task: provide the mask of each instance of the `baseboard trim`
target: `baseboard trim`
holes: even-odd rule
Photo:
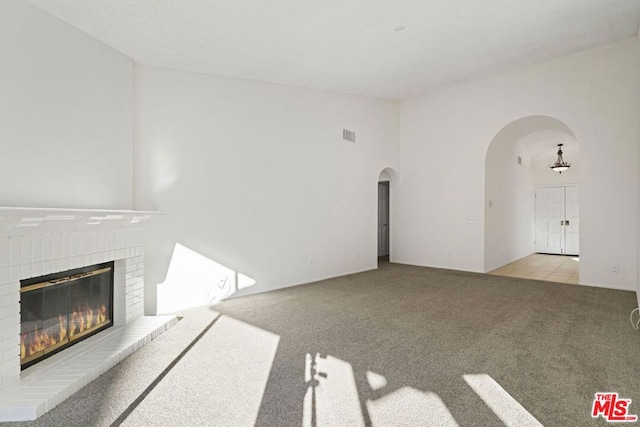
[[[247,292],[243,292],[241,293],[237,292],[223,300],[229,300],[246,296],[255,295],[288,288],[298,286],[308,285],[326,280],[334,279],[339,277],[343,277],[356,274],[363,273],[369,271],[375,270],[379,267],[375,266],[377,267],[373,267],[355,270],[349,272],[341,273],[333,275],[322,276],[308,280],[300,282],[296,282],[272,288],[265,290],[255,292],[251,292],[251,288],[247,288]]]

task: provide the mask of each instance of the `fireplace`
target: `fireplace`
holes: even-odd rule
[[[76,343],[113,325],[113,300],[114,262],[109,262],[49,275],[36,277],[20,281],[20,367],[24,369]]]
[[[0,207],[0,422],[33,420],[50,410],[178,322],[175,316],[144,316],[144,223],[159,212],[75,209]],[[91,313],[81,305],[73,315],[75,300],[81,296],[90,303]],[[32,354],[27,353],[27,339],[43,347]],[[90,271],[101,279],[86,280]],[[73,338],[68,333],[75,323]],[[24,344],[24,358],[21,353],[21,343]],[[87,327],[89,315],[92,319],[91,326]],[[80,314],[86,321],[78,323]],[[111,271],[95,272],[110,267]],[[39,339],[34,339],[37,326]],[[46,332],[50,338],[40,336]]]

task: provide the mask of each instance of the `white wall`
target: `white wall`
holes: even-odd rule
[[[534,217],[534,190],[531,178],[531,166],[529,157],[523,143],[505,127],[494,140],[488,150],[486,160],[486,170],[491,171],[486,174],[485,189],[485,215],[484,220],[486,237],[485,242],[485,271],[490,271],[533,253],[535,228]],[[521,157],[521,164],[516,160]]]
[[[148,224],[150,238],[145,267],[149,301],[154,299],[155,284],[163,283],[163,288],[179,287],[183,293],[198,284],[188,278],[178,283],[164,283],[174,249],[178,243],[182,266],[186,254],[193,253],[194,265],[205,265],[199,254],[252,279],[257,283],[237,294],[259,292],[372,268],[377,266],[377,184],[380,172],[388,166],[398,170],[400,122],[398,102],[322,92],[141,66],[136,68],[135,203],[137,209],[156,209],[168,212],[165,217]],[[342,141],[342,128],[356,131],[356,143]],[[151,313],[156,308],[149,305],[146,310]]]
[[[376,227],[376,184],[379,172],[389,165],[402,174],[392,188],[392,260],[401,262],[478,271],[485,269],[484,190],[484,160],[489,143],[504,126],[522,117],[540,114],[555,117],[570,126],[580,145],[579,172],[581,191],[581,284],[640,290],[638,274],[638,103],[638,41],[636,37],[402,102],[400,115],[397,102],[370,99],[147,68],[138,69],[134,199],[137,208],[166,210],[170,213],[157,225],[156,252],[149,258],[148,283],[163,281],[175,243],[180,243],[256,279],[254,292],[375,267]],[[132,196],[133,63],[128,58],[22,0],[4,0],[0,6],[0,139],[5,155],[0,156],[0,205],[96,208],[130,208]],[[356,131],[359,140],[355,145],[340,141],[343,126]],[[621,273],[611,273],[611,266],[620,263]],[[401,150],[396,143],[402,133]]]
[[[0,206],[99,208],[130,208],[132,203],[133,64],[130,59],[25,1],[17,0],[3,0],[0,4],[0,130],[0,183]]]
[[[484,162],[486,150],[496,134],[509,123],[526,116],[543,115],[558,119],[572,130],[578,141],[580,156],[581,219],[580,284],[636,290],[638,227],[638,97],[637,42],[634,37],[603,46],[406,101],[402,105],[401,170],[402,174],[395,228],[395,260],[406,263],[478,271],[484,271]],[[612,266],[620,263],[621,273],[611,273]]]

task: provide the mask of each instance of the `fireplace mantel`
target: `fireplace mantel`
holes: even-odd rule
[[[75,228],[86,229],[94,229],[118,227],[124,227],[137,224],[154,216],[163,215],[165,212],[153,211],[123,210],[89,209],[60,208],[17,207],[0,207],[0,236],[31,234],[36,228],[38,233],[42,233],[43,229],[55,230]]]

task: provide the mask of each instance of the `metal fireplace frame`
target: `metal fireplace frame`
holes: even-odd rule
[[[109,298],[108,319],[102,323],[91,327],[75,334],[71,337],[67,337],[66,339],[26,357],[21,360],[21,371],[65,349],[114,325],[114,275],[115,263],[111,261],[105,263],[69,270],[44,276],[35,277],[26,279],[20,281],[20,294],[37,290],[53,286],[57,286],[66,283],[70,284],[66,286],[73,286],[73,282],[78,282],[82,279],[100,274],[109,273]],[[70,309],[67,309],[67,328],[69,324]],[[19,304],[22,312],[22,297]]]

